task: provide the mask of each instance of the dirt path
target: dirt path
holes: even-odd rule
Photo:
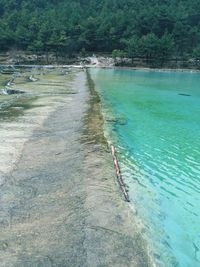
[[[102,267],[110,266],[123,267],[130,266],[145,267],[150,265],[145,244],[142,240],[137,227],[134,223],[132,212],[123,200],[115,180],[111,156],[105,146],[95,135],[99,135],[98,129],[92,130],[92,125],[101,125],[101,117],[98,110],[99,108],[94,96],[90,99],[89,91],[85,85],[86,81],[86,76],[84,72],[80,72],[76,77],[74,84],[78,93],[73,95],[71,101],[65,102],[56,109],[33,134],[25,144],[21,155],[13,171],[9,173],[1,186],[0,213],[0,267],[50,267],[54,266],[65,267]],[[92,106],[93,112],[87,115],[88,108]]]

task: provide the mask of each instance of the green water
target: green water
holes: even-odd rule
[[[108,70],[92,69],[91,74],[101,98],[106,121],[106,129],[119,152],[122,174],[128,185],[132,205],[136,207],[138,216],[144,223],[144,237],[148,242],[153,251],[156,262],[163,266],[195,267],[200,266],[200,74],[189,72],[161,72],[122,70]]]

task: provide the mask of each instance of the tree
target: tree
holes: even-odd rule
[[[193,49],[193,54],[192,54],[195,59],[196,60],[200,60],[200,45],[198,46],[197,47]]]
[[[126,53],[125,52],[121,50],[116,49],[112,51],[112,56],[114,59],[115,63],[119,63],[117,62],[119,58],[120,62],[122,62],[124,57],[126,56]]]
[[[46,52],[51,50],[57,53],[65,53],[69,55],[80,52],[84,47],[86,51],[95,52],[111,52],[115,50],[125,51],[130,58],[140,56],[151,59],[161,57],[165,60],[172,55],[182,57],[186,55],[192,56],[194,51],[200,42],[200,0],[150,0],[100,0],[62,0],[58,1],[54,0],[0,0],[0,49],[10,49],[14,47],[25,50],[30,49],[36,51],[43,48]]]
[[[159,40],[157,36],[153,33],[150,33],[144,36],[140,39],[140,54],[144,57],[148,59],[156,58],[158,56],[159,46]]]
[[[41,40],[35,40],[33,43],[28,46],[28,50],[31,51],[35,52],[39,52],[43,51],[43,44]]]
[[[124,42],[126,47],[127,56],[132,59],[132,63],[133,63],[133,59],[138,56],[139,56],[139,48],[140,50],[139,38],[137,36],[133,36],[133,37],[127,40],[123,40],[123,44]]]
[[[174,40],[171,34],[168,34],[166,31],[165,33],[161,38],[159,42],[160,43],[159,46],[159,56],[164,62],[164,60],[169,58],[174,52],[175,47],[174,46]]]

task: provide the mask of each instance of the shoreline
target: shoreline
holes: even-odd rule
[[[100,106],[101,100],[100,96],[99,95],[95,89],[95,84],[91,77],[91,75],[87,70],[86,72],[88,85],[92,99],[91,103],[90,104],[90,109],[88,113],[89,114],[90,114],[89,118],[87,121],[88,129],[90,132],[89,136],[97,137],[96,139],[95,137],[95,142],[100,142],[104,146],[105,146],[108,151],[109,149],[113,159],[113,165],[115,172],[116,178],[117,180],[125,201],[130,202],[127,189],[125,184],[121,175],[120,169],[116,154],[115,148],[108,140],[105,136],[104,129],[105,131],[105,119],[102,113],[102,107]],[[98,124],[96,123],[94,119],[95,117],[97,122],[98,120]]]
[[[86,74],[78,71],[74,80],[69,82],[72,89],[76,89],[76,94],[71,95],[69,101],[63,100],[53,111],[49,113],[42,125],[37,125],[32,134],[23,146],[21,154],[12,171],[6,175],[6,179],[1,187],[1,195],[2,211],[0,225],[1,238],[0,243],[0,255],[2,263],[5,267],[48,266],[71,266],[96,267],[100,266],[133,267],[148,267],[153,266],[147,247],[140,234],[141,230],[134,217],[134,213],[124,201],[116,181],[111,154],[106,145],[103,129],[103,120],[97,94],[91,92],[87,85]]]
[[[119,70],[139,70],[144,71],[161,72],[187,72],[196,73],[200,73],[200,70],[195,69],[191,69],[173,68],[155,68],[139,67],[127,67],[121,66],[123,67],[117,66],[97,66],[87,65],[86,68],[108,69]]]
[[[130,62],[131,58],[124,58],[120,67],[120,58],[114,59],[111,55],[97,54],[89,55],[82,57],[77,55],[72,58],[67,57],[63,60],[64,58],[58,59],[53,51],[49,53],[50,58],[46,59],[47,55],[44,53],[40,53],[40,56],[26,51],[16,51],[15,55],[8,51],[4,53],[0,52],[0,69],[4,67],[12,67],[10,66],[19,67],[26,67],[30,68],[35,67],[41,68],[42,67],[51,68],[55,68],[59,67],[68,68],[74,67],[75,68],[91,68],[95,67],[102,68],[125,69],[135,70],[158,71],[164,71],[193,72],[200,72],[199,61],[193,58],[189,59],[180,59],[175,61],[177,62],[171,65],[167,65],[168,59],[165,63],[162,68],[162,66],[156,65],[159,67],[148,65],[145,60],[137,62],[138,59],[135,58],[136,62],[132,66],[128,66]],[[118,66],[114,66],[117,62]],[[169,59],[172,61],[176,59]],[[127,64],[127,66],[123,64]]]
[[[46,64],[48,65],[40,64],[0,64],[0,67],[8,67],[12,66],[18,68],[43,68],[45,69],[64,68],[68,69],[73,68],[78,70],[79,69],[81,70],[93,68],[108,69],[116,69],[135,70],[152,71],[175,72],[186,72],[199,73],[200,71],[200,70],[193,68],[159,68],[141,67],[140,67],[118,66],[111,65],[113,66],[107,65],[92,65],[88,64],[84,65],[73,64],[67,65],[69,64]]]
[[[117,216],[121,215],[124,216],[123,229],[120,230],[123,232],[125,231],[128,224],[131,232],[128,234],[132,235],[136,242],[138,241],[137,245],[140,251],[143,251],[143,255],[139,255],[139,262],[141,256],[141,261],[144,264],[129,265],[132,266],[138,266],[136,267],[144,266],[144,267],[148,266],[155,267],[157,266],[150,252],[148,245],[144,240],[141,234],[143,228],[142,223],[136,216],[136,211],[132,202],[132,207],[127,201],[119,182],[117,177],[115,173],[116,169],[115,168],[115,162],[113,162],[112,146],[111,141],[106,139],[105,132],[105,127],[104,116],[102,113],[101,103],[101,99],[98,93],[95,89],[95,84],[91,77],[91,73],[87,73],[89,81],[89,87],[92,98],[92,105],[95,105],[95,108],[90,109],[89,113],[91,117],[95,118],[96,116],[100,118],[93,120],[92,126],[94,126],[97,121],[101,120],[100,124],[101,126],[97,128],[95,126],[90,132],[95,140],[101,143],[103,147],[100,149],[103,149],[102,153],[104,154],[103,156],[106,160],[109,165],[111,175],[114,183],[111,187],[116,187],[117,191],[116,192],[116,202],[120,203],[120,209]],[[102,137],[95,138],[99,135],[99,130]],[[127,186],[124,184],[125,188]]]

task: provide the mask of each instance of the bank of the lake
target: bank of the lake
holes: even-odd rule
[[[11,86],[15,89],[22,89],[26,94],[18,97],[6,108],[1,110],[0,117],[1,167],[1,209],[0,232],[0,258],[2,266],[6,267],[49,266],[80,266],[84,267],[107,266],[122,266],[145,267],[152,266],[147,246],[141,236],[142,229],[136,220],[133,212],[124,201],[116,180],[111,155],[103,133],[103,118],[101,114],[98,97],[87,85],[86,73],[82,71],[72,70],[70,74],[66,69],[59,68],[48,70],[44,68],[40,69],[22,70]],[[27,78],[34,77],[34,82]]]
[[[47,65],[52,66],[77,65],[82,66],[97,67],[110,68],[108,67],[116,68],[133,69],[168,70],[189,70],[200,71],[200,63],[199,59],[191,57],[184,58],[174,58],[162,60],[158,58],[151,59],[143,58],[113,57],[111,53],[90,52],[85,54],[84,56],[80,54],[75,54],[71,57],[62,55],[58,56],[56,52],[47,52],[41,51],[36,53],[18,50],[14,51],[0,52],[0,70],[2,65],[9,65],[17,66],[22,65],[30,66],[37,65],[42,66]]]

